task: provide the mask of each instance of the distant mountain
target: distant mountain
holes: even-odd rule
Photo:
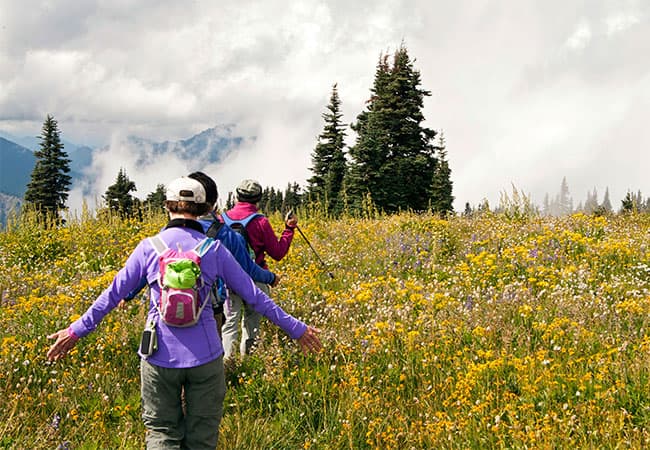
[[[15,211],[19,210],[22,203],[21,199],[15,196],[7,195],[0,192],[0,227],[4,226],[7,222],[7,218],[8,214],[10,214],[12,210]]]
[[[35,164],[35,157],[32,151],[24,147],[13,142],[0,137],[0,193],[4,193],[13,196],[22,198],[25,193],[27,184],[30,180],[31,173]]]
[[[136,163],[138,167],[145,167],[150,161],[151,156],[162,156],[172,154],[183,160],[196,160],[206,164],[215,163],[221,161],[232,151],[240,146],[244,138],[232,135],[232,128],[228,126],[220,126],[204,130],[196,135],[184,140],[174,141],[165,141],[160,143],[134,136],[129,136],[123,144],[129,147],[132,152],[137,155]]]
[[[177,158],[199,162],[205,165],[223,161],[229,153],[239,148],[245,139],[233,135],[233,128],[229,126],[218,126],[203,131],[185,140],[157,142],[135,136],[129,137],[119,144],[128,147],[130,152],[135,155],[137,168],[145,170],[150,163],[152,155],[157,156],[173,155]],[[25,193],[36,160],[33,151],[39,148],[40,140],[36,137],[19,137],[0,131],[0,193],[16,198],[12,204],[19,204]],[[70,160],[72,186],[92,186],[94,181],[93,175],[87,175],[85,170],[92,166],[93,156],[99,152],[110,151],[110,147],[94,148],[62,140],[66,152]],[[0,223],[3,223],[9,201],[0,201]]]

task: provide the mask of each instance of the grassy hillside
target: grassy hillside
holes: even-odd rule
[[[444,221],[432,216],[403,215],[332,221],[303,219],[300,226],[336,277],[331,280],[298,234],[287,259],[271,266],[284,277],[272,294],[287,311],[321,328],[326,349],[319,357],[304,357],[284,334],[264,320],[261,343],[255,355],[228,366],[228,391],[219,449],[548,448],[646,448],[650,442],[650,330],[650,215],[514,220],[492,215]],[[46,335],[63,327],[83,311],[105,287],[138,241],[160,229],[163,217],[145,223],[84,219],[54,232],[44,232],[28,222],[0,235],[0,399],[0,448],[142,448],[144,431],[140,421],[138,358],[135,352],[145,312],[140,300],[110,314],[95,333],[82,340],[66,360],[50,364],[44,357],[49,345]]]

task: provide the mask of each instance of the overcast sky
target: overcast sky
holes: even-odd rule
[[[422,86],[433,94],[425,102],[426,126],[444,132],[451,169],[457,211],[486,199],[495,207],[503,192],[511,193],[513,185],[541,205],[545,194],[556,195],[565,176],[575,204],[585,201],[587,191],[598,190],[599,202],[608,186],[615,209],[629,189],[650,196],[650,0],[520,0],[409,0],[258,1],[98,0],[0,0],[0,130],[19,135],[38,135],[47,113],[58,119],[63,138],[76,143],[100,146],[111,144],[111,154],[98,159],[93,166],[96,192],[100,194],[113,182],[121,165],[137,186],[142,198],[156,186],[195,168],[172,161],[151,163],[151,170],[136,172],[123,145],[124,136],[135,135],[159,141],[185,139],[203,130],[221,124],[234,124],[238,136],[257,136],[223,165],[202,168],[215,178],[222,194],[233,189],[241,178],[256,178],[264,185],[284,187],[289,180],[303,184],[309,176],[310,156],[323,125],[322,118],[334,83],[338,83],[345,123],[353,122],[366,104],[380,53],[392,53],[403,41],[421,74]],[[348,129],[348,144],[354,144],[355,134]],[[72,203],[81,201],[78,192],[71,196]]]

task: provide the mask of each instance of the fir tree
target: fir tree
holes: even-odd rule
[[[288,183],[284,196],[284,201],[281,209],[284,213],[284,211],[295,210],[301,205],[302,201],[302,195],[300,192],[301,189],[298,183],[293,183]]]
[[[103,197],[107,203],[110,209],[117,212],[124,217],[132,217],[134,210],[134,199],[130,192],[137,190],[134,182],[129,179],[124,169],[120,168],[114,184],[108,187],[107,191]]]
[[[440,145],[436,147],[438,156],[436,164],[433,173],[431,199],[430,203],[432,211],[444,215],[453,212],[453,203],[454,197],[452,191],[453,184],[450,177],[451,173],[446,157],[446,153],[444,137],[441,132],[440,141]]]
[[[357,133],[356,143],[348,152],[351,158],[345,181],[348,206],[354,211],[360,210],[364,199],[368,194],[379,197],[380,181],[380,169],[387,157],[388,144],[386,135],[383,131],[385,127],[382,120],[383,101],[387,95],[390,73],[390,69],[387,55],[380,55],[376,69],[374,83],[371,89],[371,96],[367,103],[367,109],[358,115],[356,123],[351,124],[351,129]]]
[[[570,214],[573,212],[573,200],[570,195],[569,189],[566,177],[563,177],[562,182],[560,187],[560,191],[552,203],[550,207],[550,211],[551,215],[558,216],[562,216]]]
[[[328,112],[322,114],[325,124],[323,132],[319,135],[317,144],[312,155],[312,168],[313,176],[308,181],[308,192],[311,198],[324,204],[328,213],[340,213],[342,206],[339,197],[346,169],[346,162],[344,152],[344,140],[345,136],[344,127],[341,123],[340,101],[336,84],[334,84],[329,104],[327,108]]]
[[[377,67],[370,99],[366,110],[357,116],[357,121],[351,128],[358,134],[355,144],[349,151],[351,161],[346,184],[346,193],[353,208],[357,208],[368,192],[375,205],[389,213],[404,208],[423,210],[427,208],[432,194],[432,174],[436,163],[432,141],[437,133],[421,125],[424,120],[422,112],[424,97],[432,94],[420,88],[421,81],[419,71],[415,70],[406,48],[402,45],[394,54],[392,65],[388,62],[387,56],[381,55]]]
[[[629,190],[626,195],[622,201],[621,210],[622,213],[629,213],[637,211],[637,205],[635,201],[635,197]]]
[[[147,197],[144,202],[147,207],[153,210],[159,210],[164,209],[164,207],[166,196],[166,187],[162,184],[158,184],[155,191],[149,193]]]
[[[598,206],[598,200],[597,191],[595,187],[594,188],[592,193],[588,192],[587,194],[587,198],[584,205],[584,212],[587,214],[591,214],[597,210]]]
[[[611,205],[609,190],[607,186],[601,206],[601,208],[607,213],[611,213],[613,210],[612,203]]]
[[[58,219],[59,212],[64,209],[68,196],[68,189],[71,183],[71,178],[68,174],[70,170],[70,161],[61,141],[57,121],[48,114],[42,128],[39,150],[35,151],[36,161],[25,195],[27,205],[41,211],[44,215],[51,214]]]

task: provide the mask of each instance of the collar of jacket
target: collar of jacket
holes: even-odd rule
[[[186,228],[190,228],[201,233],[204,233],[203,227],[201,225],[198,221],[192,219],[180,218],[177,218],[170,220],[164,229],[167,229],[177,227]]]

